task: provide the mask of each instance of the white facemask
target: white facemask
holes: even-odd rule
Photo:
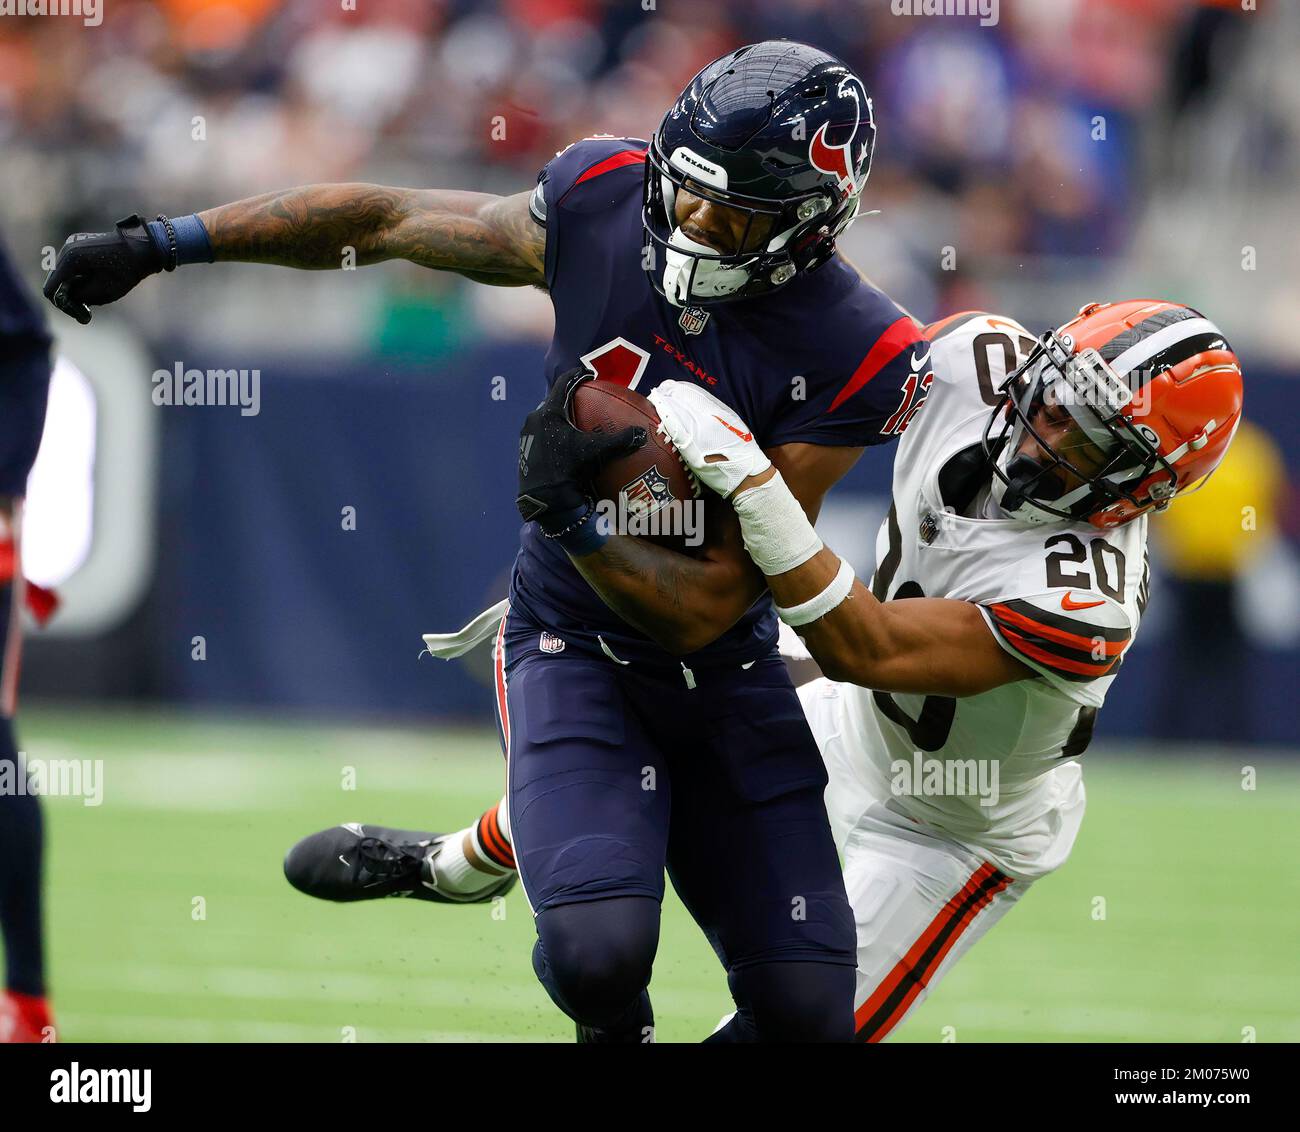
[[[713,256],[717,254],[715,249],[691,239],[677,226],[669,238],[665,252],[666,264],[663,275],[664,293],[673,306],[686,306],[694,299],[721,297],[735,292],[750,280],[748,267],[723,266],[713,259],[696,259],[691,253]]]

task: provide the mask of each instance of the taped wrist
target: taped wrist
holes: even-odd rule
[[[777,607],[776,611],[780,619],[786,624],[793,627],[805,625],[824,616],[843,602],[851,591],[855,575],[851,566],[840,558],[840,567],[835,577],[820,594],[800,604],[789,608]]]
[[[790,491],[778,470],[766,483],[733,497],[733,506],[739,518],[746,550],[765,576],[775,576],[789,571],[806,562],[820,551],[823,545],[798,501]]]

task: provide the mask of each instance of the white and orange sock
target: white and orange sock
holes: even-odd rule
[[[499,804],[486,811],[470,826],[447,836],[433,864],[433,872],[438,887],[446,892],[464,895],[472,894],[497,883],[516,868],[506,812],[506,801],[504,797]]]

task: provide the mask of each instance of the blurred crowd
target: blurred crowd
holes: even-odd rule
[[[1247,214],[1262,215],[1253,198],[1289,190],[1300,154],[1299,91],[1242,90],[1293,31],[1293,19],[1230,0],[1001,0],[993,27],[974,16],[912,16],[920,0],[105,0],[102,25],[83,28],[74,17],[0,19],[0,222],[19,231],[25,249],[56,243],[71,229],[100,228],[136,209],[180,213],[297,182],[354,179],[508,192],[528,188],[542,164],[569,141],[595,132],[646,137],[683,84],[707,60],[741,42],[776,36],[805,40],[841,56],[860,71],[875,99],[880,138],[866,208],[882,212],[856,224],[845,246],[868,274],[924,319],[972,304],[1012,309],[1031,325],[1066,313],[1125,277],[1192,292],[1176,296],[1210,303],[1187,245],[1211,239],[1225,218],[1218,208],[1202,219],[1206,235],[1181,227],[1170,254],[1154,255],[1140,229],[1161,192],[1210,205],[1227,145],[1250,170],[1227,178],[1237,196],[1249,184]],[[366,284],[385,295],[350,331],[391,329],[406,308],[443,310],[444,321],[514,330],[533,316],[485,318],[457,286],[424,274]],[[1223,92],[1252,115],[1223,124],[1233,140],[1206,137]],[[258,302],[229,308],[256,336]],[[321,341],[304,318],[301,342]],[[1278,248],[1262,233],[1253,243]],[[1262,307],[1241,303],[1247,318]]]

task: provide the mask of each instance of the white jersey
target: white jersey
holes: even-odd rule
[[[1139,625],[1147,590],[1146,517],[1106,532],[1085,524],[1034,525],[1002,517],[990,498],[986,464],[976,457],[1001,382],[1035,344],[1031,334],[1010,319],[971,313],[941,324],[932,340],[933,377],[928,396],[903,433],[893,467],[893,504],[878,536],[873,592],[879,600],[923,596],[976,602],[1000,645],[1038,675],[965,698],[881,693],[850,685],[826,686],[817,694],[842,701],[809,711],[816,731],[836,726],[855,781],[846,796],[827,796],[833,819],[852,823],[864,796],[973,848],[1013,877],[1032,879],[1058,866],[1069,853],[1082,817],[1084,798],[1078,757],[1087,745],[1097,711]]]

